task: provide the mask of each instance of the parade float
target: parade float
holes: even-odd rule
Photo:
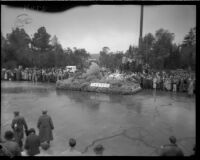
[[[73,75],[74,76],[67,78],[69,79],[62,80],[58,80],[56,83],[56,88],[58,89],[67,90],[80,91],[91,92],[95,92],[111,94],[119,94],[128,95],[133,94],[141,90],[141,88],[139,82],[135,77],[134,79],[134,75],[128,75],[116,73],[112,74],[108,72],[102,72],[99,67],[96,63],[92,62],[92,63],[88,69],[84,72],[78,72]]]

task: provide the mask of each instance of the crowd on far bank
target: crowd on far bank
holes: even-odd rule
[[[151,72],[145,71],[142,73],[140,73],[136,74],[136,77],[139,78],[140,84],[143,89],[153,89],[166,91],[181,92],[186,92],[191,96],[195,93],[196,83],[195,74],[193,73],[182,70],[178,71],[174,71],[166,72],[165,71],[157,72],[149,71]]]
[[[130,75],[139,81],[140,85],[142,89],[153,89],[165,91],[182,92],[187,92],[189,96],[192,96],[196,91],[196,82],[195,73],[183,70],[165,71],[154,71],[150,69],[144,69],[140,72],[124,72],[122,69],[123,76]],[[22,81],[43,82],[54,82],[54,84],[57,80],[61,80],[66,79],[72,76],[73,74],[72,72],[68,71],[64,68],[46,68],[48,69],[40,68],[27,68],[23,69],[20,65],[19,68],[9,69],[2,68],[1,73],[1,80]]]
[[[71,73],[67,71],[63,68],[46,68],[48,69],[40,68],[27,68],[23,69],[20,65],[19,68],[9,69],[2,68],[1,73],[1,80],[19,81],[24,81],[41,82],[54,82],[54,83],[58,80],[67,79],[70,75]]]

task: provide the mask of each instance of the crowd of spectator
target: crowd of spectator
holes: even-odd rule
[[[138,72],[132,73],[136,79],[140,82],[141,88],[146,89],[153,89],[165,91],[182,92],[186,92],[191,96],[195,93],[196,83],[195,74],[184,70],[178,70],[165,72],[165,71],[156,72],[149,69],[143,69],[143,71],[142,72]],[[63,68],[49,68],[45,69],[41,68],[42,69],[36,68],[27,68],[23,69],[20,65],[19,68],[11,69],[7,69],[3,68],[1,71],[1,80],[22,81],[44,82],[54,82],[54,84],[57,80],[61,80],[66,79],[71,76],[72,76],[73,73],[71,73]]]
[[[55,82],[58,80],[60,80],[68,78],[70,76],[70,72],[67,71],[63,68],[46,68],[48,69],[40,68],[42,69],[36,68],[27,68],[23,69],[20,65],[19,68],[9,69],[5,69],[4,67],[1,71],[1,80],[21,81],[25,81],[42,82]]]
[[[161,72],[152,72],[144,71],[143,73],[139,73],[138,76],[140,79],[140,83],[142,88],[145,89],[152,89],[156,88],[158,90],[168,91],[179,92],[188,92],[189,95],[193,95],[191,94],[195,93],[196,83],[195,74],[181,70],[179,71],[172,71],[168,72],[168,73],[163,71]]]

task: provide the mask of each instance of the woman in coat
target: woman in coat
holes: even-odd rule
[[[27,151],[27,155],[32,156],[36,155],[40,153],[39,146],[40,148],[40,139],[38,135],[36,135],[35,130],[36,129],[32,128],[28,131],[28,136],[25,142],[25,148]]]
[[[40,116],[38,121],[37,126],[39,130],[39,134],[40,140],[41,143],[47,141],[49,144],[52,139],[53,141],[53,136],[52,131],[54,128],[54,126],[51,118],[48,114],[47,116],[47,111],[45,110],[41,113],[44,114]]]

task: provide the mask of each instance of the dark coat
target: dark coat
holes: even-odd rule
[[[25,148],[27,151],[28,155],[32,155],[30,156],[36,155],[40,153],[39,146],[40,148],[40,140],[39,136],[38,136],[35,134],[29,134],[29,135],[26,140],[25,143]]]
[[[16,116],[13,120],[11,126],[12,130],[13,128],[15,138],[17,142],[18,141],[21,140],[24,136],[24,127],[26,131],[27,129],[28,131],[28,127],[24,118],[25,117],[20,116]],[[15,125],[17,125],[17,128],[15,128]]]
[[[52,131],[54,128],[54,127],[51,117],[48,115],[43,115],[41,116],[40,116],[38,121],[37,126],[39,130],[39,134],[40,140],[41,142],[53,140],[53,136]]]
[[[3,145],[12,155],[13,156],[21,156],[21,150],[19,146],[16,142],[12,141],[6,141]]]
[[[161,156],[184,156],[184,155],[181,149],[175,144],[167,144],[169,145],[165,145],[162,151]]]
[[[19,81],[21,80],[21,70],[17,69],[16,76],[16,80]]]
[[[0,142],[0,147],[1,145],[0,152],[0,156],[7,156],[11,158],[13,156],[11,152],[5,147],[3,143]]]

